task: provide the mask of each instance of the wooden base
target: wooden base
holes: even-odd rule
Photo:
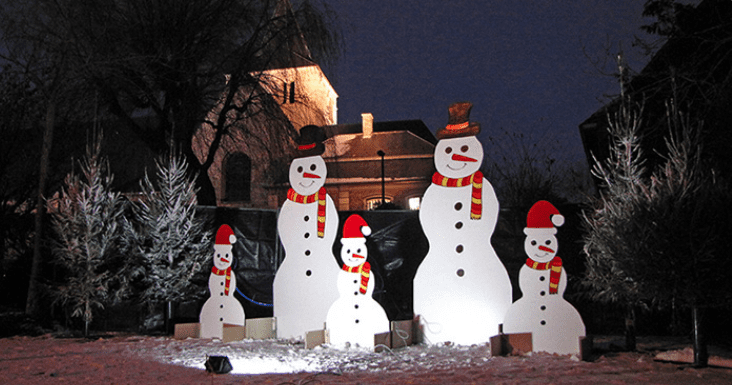
[[[255,319],[247,319],[244,326],[238,325],[224,324],[223,329],[222,342],[228,342],[242,340],[246,338],[251,339],[272,339],[276,338],[276,322],[274,318],[257,318]],[[200,323],[184,323],[175,325],[174,339],[200,338]]]

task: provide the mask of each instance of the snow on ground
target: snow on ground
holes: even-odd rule
[[[205,370],[204,364],[207,356],[227,356],[232,364],[232,374],[247,374],[317,372],[341,373],[347,371],[364,371],[403,370],[417,364],[422,370],[431,370],[437,367],[474,366],[488,363],[491,359],[489,345],[457,346],[440,345],[436,346],[418,345],[400,349],[394,351],[387,349],[379,353],[355,348],[340,350],[325,345],[307,350],[302,343],[293,343],[283,340],[247,340],[224,343],[218,340],[190,339],[184,340],[171,340],[161,339],[162,344],[156,345],[145,354],[159,361]]]
[[[591,362],[581,361],[575,358],[541,353],[521,356],[491,357],[488,345],[462,346],[434,345],[418,345],[377,353],[354,349],[339,350],[325,346],[306,350],[303,344],[279,340],[248,340],[226,343],[214,340],[198,339],[176,340],[170,337],[157,337],[133,335],[117,335],[94,339],[76,338],[57,338],[48,334],[37,337],[13,337],[0,339],[0,384],[179,384],[315,384],[390,384],[401,383],[424,384],[459,384],[480,383],[503,384],[575,384],[598,383],[629,384],[732,384],[732,369],[720,368],[695,369],[689,366],[655,361],[654,357],[660,351],[683,348],[689,345],[689,341],[681,339],[639,338],[639,352],[619,352],[613,347],[621,338],[598,339]],[[235,372],[219,375],[207,373],[203,368],[207,355],[226,355],[231,361]],[[711,349],[712,355],[724,353],[730,358],[730,351]]]

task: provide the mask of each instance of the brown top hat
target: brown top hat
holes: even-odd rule
[[[449,105],[449,119],[446,127],[438,130],[436,134],[438,139],[472,136],[477,135],[480,131],[480,123],[469,122],[469,114],[473,104],[469,102],[457,102]]]
[[[298,144],[296,157],[298,158],[322,155],[325,150],[324,142],[326,138],[325,132],[323,128],[315,125],[308,125],[301,128],[299,132],[299,136],[295,142]]]

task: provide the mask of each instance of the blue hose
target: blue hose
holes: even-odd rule
[[[273,304],[269,304],[256,301],[248,297],[241,292],[237,286],[236,291],[237,293],[245,299],[250,302],[256,305],[266,307],[273,307]]]

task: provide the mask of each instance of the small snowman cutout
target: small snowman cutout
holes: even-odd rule
[[[527,227],[523,230],[526,235],[524,248],[528,258],[519,273],[519,284],[523,296],[512,305],[506,315],[503,325],[503,333],[532,333],[533,351],[576,355],[580,353],[580,337],[585,336],[585,326],[577,310],[563,298],[567,283],[567,272],[563,267],[561,258],[557,256],[558,244],[556,236],[557,230],[556,226],[561,226],[564,222],[564,218],[556,208],[549,201],[538,201],[530,209],[527,218]]]
[[[275,274],[273,286],[273,313],[277,323],[277,338],[302,340],[308,331],[323,330],[328,310],[337,297],[334,285],[339,271],[337,261],[332,250],[337,234],[339,221],[333,200],[327,193],[324,187],[327,175],[326,163],[323,158],[325,134],[322,127],[311,125],[302,128],[298,139],[297,156],[292,162],[289,169],[289,180],[291,187],[278,215],[277,225],[278,233],[285,252],[285,258]]]
[[[448,342],[465,345],[484,343],[499,332],[499,325],[512,301],[512,287],[507,271],[495,252],[490,241],[498,219],[499,205],[494,190],[479,170],[484,155],[482,145],[476,136],[480,130],[480,124],[468,121],[472,104],[467,101],[450,105],[448,126],[437,131],[438,142],[435,148],[434,159],[436,170],[422,200],[419,216],[421,225],[429,243],[429,251],[418,268],[413,281],[414,314],[420,318],[420,326],[425,342],[434,344]]]
[[[365,236],[371,235],[371,230],[366,221],[360,216],[355,214],[348,217],[344,224],[341,253],[343,264],[342,270],[338,273],[337,286],[339,297],[330,308],[327,317],[326,325],[328,330],[330,344],[336,347],[356,346],[367,349],[374,349],[374,334],[389,332],[389,321],[385,312],[381,305],[372,298],[375,284],[375,278],[371,271],[370,263],[367,261],[368,253]]]
[[[208,284],[210,296],[204,304],[200,313],[200,338],[223,338],[223,324],[244,326],[245,322],[245,314],[240,302],[233,296],[236,289],[236,276],[232,270],[233,255],[232,250],[236,240],[234,233],[230,226],[224,224],[218,229],[214,246],[213,265]]]

